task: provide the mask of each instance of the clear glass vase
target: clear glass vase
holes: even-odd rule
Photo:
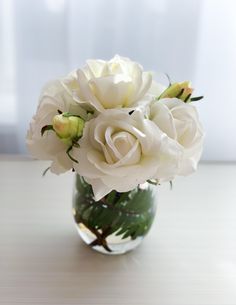
[[[73,213],[77,228],[79,234],[85,243],[95,250],[105,254],[122,254],[132,250],[138,246],[148,232],[154,220],[156,209],[156,192],[155,187],[147,183],[138,187],[132,191],[121,193],[113,191],[99,201],[94,200],[91,186],[85,182],[83,178],[76,174],[76,179],[73,197]]]

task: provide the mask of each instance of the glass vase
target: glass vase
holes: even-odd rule
[[[148,183],[139,186],[135,189],[129,192],[121,193],[113,191],[99,201],[94,200],[92,188],[82,177],[76,175],[75,185],[73,197],[73,213],[77,229],[79,234],[85,243],[95,250],[105,254],[122,254],[132,250],[138,246],[148,232],[154,220],[156,209],[156,191],[154,186]]]

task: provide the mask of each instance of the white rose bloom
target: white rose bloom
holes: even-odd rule
[[[33,156],[39,159],[48,160],[53,160],[50,169],[54,174],[59,174],[71,169],[73,165],[73,163],[66,153],[69,144],[64,143],[57,135],[55,132],[50,130],[45,132],[42,137],[41,132],[42,128],[47,125],[52,125],[53,119],[58,114],[58,110],[62,112],[69,112],[78,115],[84,119],[87,117],[87,112],[78,105],[64,89],[60,82],[61,81],[55,81],[48,84],[44,89],[41,95],[39,105],[36,113],[32,119],[29,130],[28,130],[26,139],[27,147]],[[73,149],[71,153],[73,156]]]
[[[152,82],[152,77],[150,72],[143,72],[143,69],[141,65],[126,58],[117,55],[109,61],[99,60],[88,60],[86,65],[83,69],[79,69],[77,72],[73,72],[63,81],[64,85],[67,89],[79,103],[86,103],[90,105],[99,112],[102,112],[106,109],[119,108],[130,108],[138,101],[144,98],[150,87]]]
[[[92,186],[96,200],[100,199],[113,190],[120,192],[125,192],[134,189],[137,185],[154,178],[167,180],[178,170],[180,157],[182,154],[181,146],[175,141],[171,139],[164,133],[151,121],[144,118],[142,112],[136,111],[131,115],[124,111],[112,109],[114,110],[107,110],[85,124],[83,136],[79,141],[80,147],[74,150],[75,157],[79,162],[74,165],[75,170]]]
[[[148,93],[156,97],[158,97],[165,91],[167,87],[159,83],[154,80],[153,79],[150,87],[148,91]]]
[[[166,98],[158,101],[152,102],[149,109],[149,118],[164,132],[171,138],[177,141],[182,147],[184,152],[178,175],[187,175],[191,173],[196,170],[202,152],[204,135],[202,126],[199,121],[198,114],[196,108],[192,105],[184,102],[176,98]]]

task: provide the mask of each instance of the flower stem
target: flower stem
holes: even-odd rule
[[[102,234],[98,232],[99,231],[91,227],[81,219],[80,218],[80,223],[81,223],[90,231],[96,236],[96,239],[89,244],[90,247],[93,247],[97,245],[100,246],[102,246],[106,251],[111,252],[113,251],[108,247],[106,239],[106,237],[109,235],[110,229],[109,227],[106,231],[105,229]]]

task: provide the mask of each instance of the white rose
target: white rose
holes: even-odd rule
[[[148,93],[152,95],[153,96],[158,97],[165,91],[167,87],[159,83],[154,80],[153,79],[150,87],[148,91]]]
[[[58,114],[58,110],[62,112],[69,112],[78,115],[84,119],[87,117],[87,112],[78,105],[64,89],[60,82],[61,81],[55,81],[48,84],[44,89],[40,98],[40,102],[36,113],[32,119],[29,129],[27,133],[26,141],[28,149],[34,157],[44,160],[53,160],[50,169],[53,173],[59,174],[71,169],[73,165],[72,161],[69,157],[66,152],[70,144],[63,142],[54,131],[50,130],[41,135],[41,131],[44,126],[52,125],[55,118]],[[73,156],[73,149],[71,153]]]
[[[192,105],[184,102],[176,98],[165,98],[155,102],[151,103],[149,111],[150,111],[149,118],[164,132],[171,138],[177,141],[182,147],[184,152],[178,175],[187,175],[191,173],[196,170],[199,160],[201,156],[203,145],[203,131],[201,123],[199,121],[198,114],[196,108]]]
[[[63,84],[76,100],[80,103],[86,103],[90,105],[99,112],[103,112],[105,109],[120,108],[130,108],[138,101],[144,98],[150,87],[152,82],[152,75],[148,72],[143,72],[143,69],[141,65],[126,58],[117,55],[109,61],[99,60],[88,60],[86,66],[82,69],[80,69],[76,72],[72,72],[68,77],[64,79]]]
[[[142,112],[136,111],[131,115],[124,111],[112,109],[114,110],[107,110],[85,124],[83,136],[79,142],[80,148],[75,149],[74,153],[78,163],[73,165],[75,169],[86,181],[92,185],[96,201],[100,199],[113,190],[120,192],[125,192],[134,189],[137,185],[154,178],[168,180],[178,169],[180,157],[182,153],[180,145],[165,135],[152,121],[145,119]]]

